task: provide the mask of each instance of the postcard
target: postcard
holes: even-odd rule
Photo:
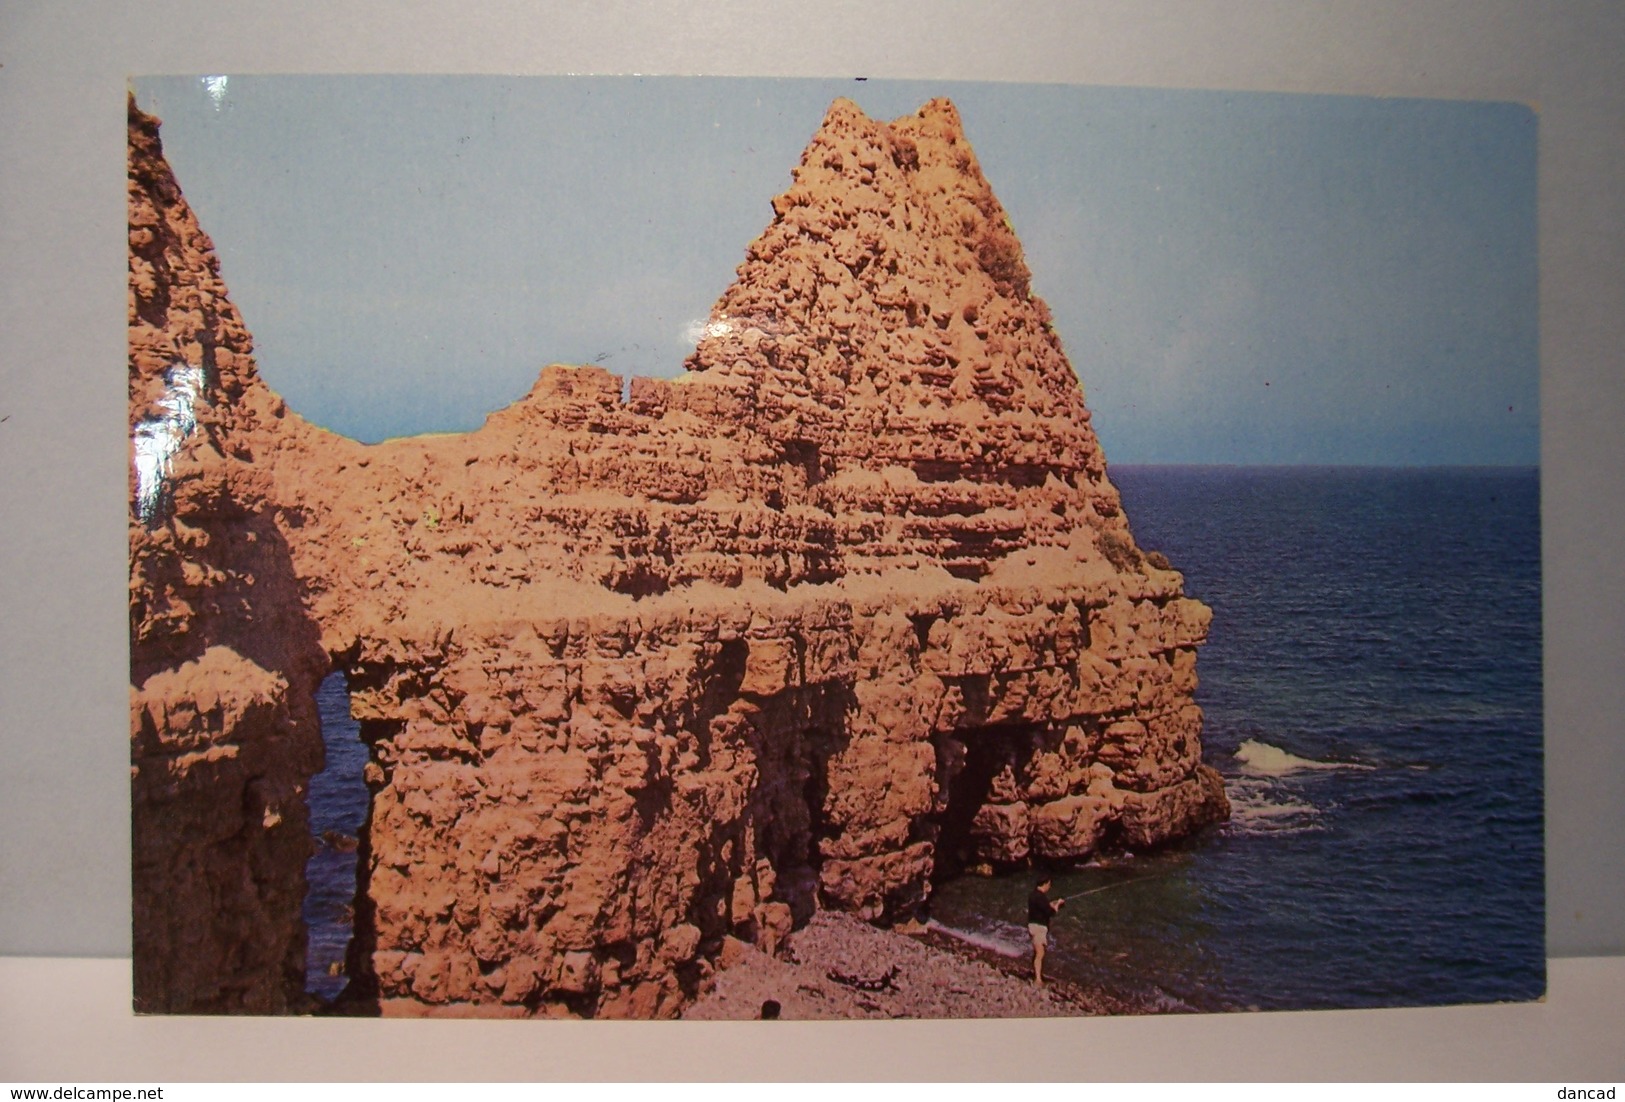
[[[1534,113],[1520,104],[1006,84],[683,78],[209,76],[134,79],[129,100],[129,504],[135,1008],[144,1012],[602,1018],[963,1018],[1406,1006],[1535,999],[1545,990]]]

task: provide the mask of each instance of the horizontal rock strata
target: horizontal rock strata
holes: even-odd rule
[[[673,1016],[694,996],[728,937],[774,944],[821,906],[880,921],[913,914],[937,878],[969,865],[1076,859],[1106,844],[1156,845],[1228,813],[1218,776],[1201,764],[1195,659],[1210,613],[1182,593],[1181,575],[1136,548],[1071,369],[1006,220],[945,100],[887,126],[837,100],[678,378],[622,380],[596,368],[546,367],[530,394],[472,433],[361,445],[307,425],[261,382],[210,250],[160,157],[154,119],[131,112],[132,748],[136,776],[137,1003],[154,1009],[278,1011],[297,1004],[304,784],[320,757],[313,686],[333,664],[344,669],[372,760],[352,987],[389,1014]]]

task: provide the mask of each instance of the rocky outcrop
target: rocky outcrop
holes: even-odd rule
[[[386,1013],[672,1016],[694,995],[729,937],[773,943],[822,906],[881,921],[913,914],[937,878],[969,865],[1076,859],[1117,840],[1140,847],[1180,836],[1228,812],[1218,775],[1201,765],[1195,663],[1209,611],[1182,595],[1180,575],[1136,548],[1072,373],[1007,222],[945,100],[887,126],[837,101],[679,378],[623,381],[596,368],[546,367],[531,393],[472,433],[358,445],[303,423],[255,376],[248,339],[157,148],[155,120],[131,113],[132,666],[136,792],[138,1003],[155,1008],[278,1011],[297,998],[300,791],[319,755],[311,702],[315,681],[334,664],[344,669],[372,757],[352,984]]]
[[[303,787],[323,754],[312,692],[330,663],[303,603],[267,458],[289,434],[282,405],[256,378],[250,336],[226,294],[212,250],[161,156],[155,124],[131,104],[129,135],[129,412],[133,459],[129,486],[134,984],[136,1009],[188,1012],[276,1012],[289,1009],[303,987],[304,935],[298,919],[309,839]]]

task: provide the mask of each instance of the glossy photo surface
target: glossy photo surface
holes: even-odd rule
[[[1397,1006],[1537,999],[1544,993],[1541,612],[1534,113],[1516,104],[1014,85],[652,78],[241,77],[135,78],[130,99],[129,492],[136,1009],[147,1012],[509,1017],[865,1018],[1024,1016]]]

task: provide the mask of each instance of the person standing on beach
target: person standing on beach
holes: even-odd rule
[[[1034,955],[1034,973],[1035,983],[1041,986],[1043,982],[1043,965],[1050,921],[1065,901],[1051,901],[1048,894],[1053,880],[1046,874],[1038,882],[1028,900],[1028,927],[1032,940]]]

